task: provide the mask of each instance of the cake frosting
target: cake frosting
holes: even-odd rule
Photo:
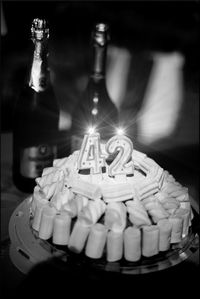
[[[180,184],[169,172],[161,167],[152,159],[143,153],[133,149],[132,153],[133,169],[133,175],[111,176],[108,170],[98,174],[88,174],[79,172],[78,163],[80,151],[76,151],[68,157],[54,160],[52,167],[45,168],[41,176],[36,179],[36,184],[32,197],[30,212],[31,225],[41,239],[47,240],[51,238],[54,244],[68,246],[69,250],[79,253],[84,251],[86,256],[96,259],[104,256],[110,263],[124,258],[129,261],[139,261],[142,256],[149,257],[170,249],[171,244],[178,243],[188,235],[191,222],[193,216],[189,199],[188,189]],[[104,147],[101,143],[102,151],[104,151]]]

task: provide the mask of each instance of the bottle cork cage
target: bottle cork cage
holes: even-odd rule
[[[51,240],[45,241],[38,238],[38,232],[34,231],[31,226],[30,207],[31,197],[28,197],[17,207],[10,218],[9,227],[9,233],[11,242],[10,249],[10,258],[14,265],[22,272],[26,274],[32,267],[41,262],[47,261],[53,257],[56,257],[65,263],[67,268],[68,262],[77,264],[75,266],[86,267],[92,270],[99,270],[113,272],[117,272],[125,274],[141,274],[153,272],[166,269],[176,265],[187,259],[189,257],[199,248],[199,238],[195,231],[193,224],[187,237],[182,240],[182,242],[177,245],[172,247],[172,249],[164,253],[159,253],[158,255],[151,258],[143,258],[138,262],[128,262],[123,259],[118,262],[107,262],[104,256],[100,259],[96,260],[91,259],[82,254],[78,254],[71,252],[62,245],[62,248],[52,244]]]

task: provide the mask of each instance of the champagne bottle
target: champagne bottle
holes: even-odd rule
[[[52,166],[53,159],[57,157],[57,147],[59,116],[59,107],[50,80],[48,64],[48,49],[49,29],[46,20],[42,19],[34,19],[32,23],[31,34],[34,48],[32,62],[28,79],[16,103],[14,111],[13,142],[13,180],[17,188],[24,192],[31,193],[35,185],[35,178],[41,175],[43,168]]]
[[[72,153],[75,150],[80,149],[81,143],[84,135],[87,131],[89,127],[93,127],[100,135],[102,140],[107,140],[115,134],[115,128],[118,122],[118,111],[115,105],[110,98],[107,90],[106,83],[106,61],[107,47],[109,39],[109,28],[107,24],[101,23],[97,23],[92,34],[92,56],[91,71],[88,84],[85,93],[82,98],[78,103],[73,112],[72,119],[72,126],[71,149]]]

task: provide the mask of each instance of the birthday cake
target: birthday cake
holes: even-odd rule
[[[145,154],[134,149],[131,140],[125,136],[114,136],[105,144],[101,142],[99,134],[86,134],[84,138],[80,150],[74,152],[68,157],[54,160],[52,167],[45,168],[41,176],[37,178],[31,201],[30,216],[30,225],[41,240],[49,240],[56,245],[67,246],[68,250],[78,254],[83,252],[88,258],[97,259],[104,257],[109,263],[124,259],[130,262],[137,262],[143,257],[148,258],[171,249],[172,245],[180,243],[188,234],[193,216],[189,199],[188,189],[180,184],[169,172],[161,167],[152,159]]]

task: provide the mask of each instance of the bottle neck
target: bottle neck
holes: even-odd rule
[[[47,43],[44,41],[39,40],[35,40],[34,42],[35,46],[33,57],[32,65],[30,75],[29,82],[29,86],[37,92],[41,92],[47,89],[48,85],[49,76],[48,75],[48,61],[47,63],[48,52]]]
[[[93,46],[93,59],[92,68],[91,77],[98,79],[102,79],[105,78],[105,74],[106,58],[106,52],[107,48],[106,45],[102,46],[96,44],[94,45]]]

